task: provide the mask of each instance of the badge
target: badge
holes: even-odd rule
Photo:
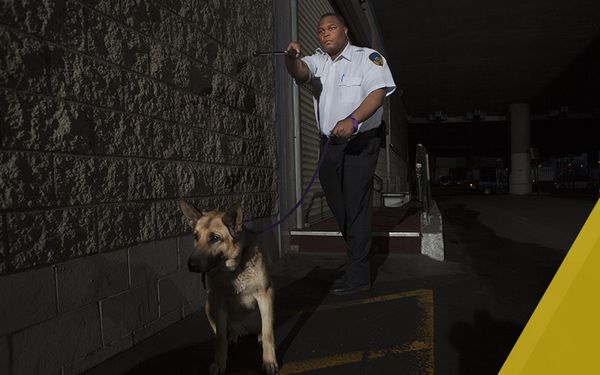
[[[379,66],[383,66],[383,59],[382,57],[379,53],[375,52],[374,52],[369,55],[369,59],[375,64]]]

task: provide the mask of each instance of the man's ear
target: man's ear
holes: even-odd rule
[[[194,207],[182,199],[179,200],[180,208],[181,210],[187,219],[189,225],[194,229],[197,221],[202,215],[202,213]]]
[[[243,215],[241,203],[239,201],[230,205],[227,209],[223,217],[223,222],[228,228],[233,236],[236,237],[242,231],[243,227],[242,220],[243,222]]]

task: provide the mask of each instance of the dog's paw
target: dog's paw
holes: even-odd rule
[[[263,368],[266,374],[271,375],[272,375],[278,372],[279,370],[279,368],[277,362],[264,362],[263,364]]]
[[[226,367],[224,365],[220,365],[217,363],[212,363],[209,367],[209,374],[212,375],[217,375],[224,374],[225,372]]]

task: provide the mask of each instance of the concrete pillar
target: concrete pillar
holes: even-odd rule
[[[532,189],[530,174],[531,166],[530,143],[530,108],[528,103],[519,103],[517,104],[511,104],[509,108],[511,124],[511,155],[510,193],[520,195],[531,193]]]

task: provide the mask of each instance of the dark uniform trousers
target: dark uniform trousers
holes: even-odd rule
[[[380,148],[381,139],[377,136],[358,137],[349,141],[334,142],[328,145],[328,149],[319,174],[320,181],[326,196],[327,202],[335,217],[347,246],[348,262],[346,266],[346,282],[352,286],[370,282],[370,270],[369,257],[372,244],[373,188],[373,179]],[[322,136],[321,147],[321,153],[328,138]]]

